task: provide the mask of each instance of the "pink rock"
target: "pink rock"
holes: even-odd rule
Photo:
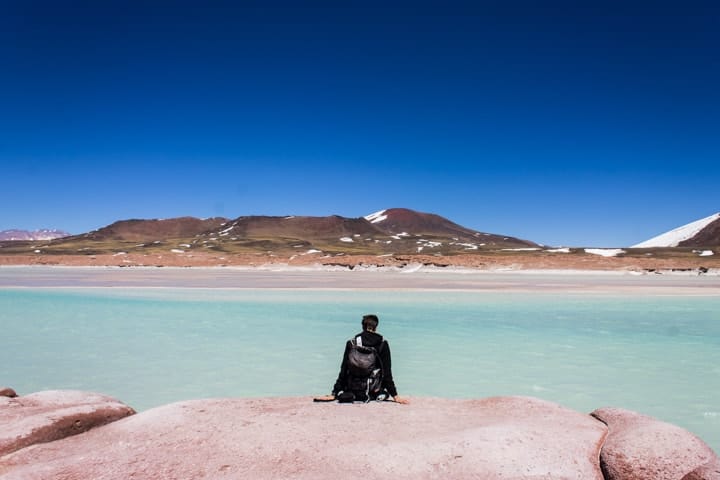
[[[134,413],[133,409],[109,397],[92,393],[76,391],[46,391],[16,398],[0,397],[0,457],[34,444],[54,441],[69,436],[84,432],[94,427],[106,424]]]
[[[601,408],[590,414],[608,425],[609,433],[601,454],[601,463],[607,480],[677,480],[683,478],[700,467],[719,460],[711,448],[695,435],[681,428],[635,412],[618,408]]]
[[[0,387],[0,397],[16,397],[17,395],[15,391],[11,388],[7,387]]]
[[[591,417],[542,400],[523,397],[498,397],[479,400],[413,399],[409,406],[386,402],[363,405],[312,402],[305,398],[241,399],[211,399],[177,403],[149,410],[77,436],[19,451],[0,459],[0,475],[4,480],[60,478],[67,479],[113,479],[144,478],[337,480],[346,478],[419,480],[441,478],[591,480],[603,480],[599,465],[600,448],[608,431],[605,425]]]
[[[682,480],[720,480],[720,460],[716,460],[699,467],[683,477]]]

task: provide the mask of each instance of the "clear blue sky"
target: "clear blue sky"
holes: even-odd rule
[[[81,234],[121,219],[294,214],[360,216],[388,207],[405,207],[439,214],[465,226],[487,232],[517,236],[549,245],[627,246],[720,210],[720,2],[548,1],[394,2],[92,1],[0,1],[0,229],[58,228]]]

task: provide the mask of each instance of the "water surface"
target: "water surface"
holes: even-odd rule
[[[336,376],[345,340],[360,329],[361,314],[373,312],[380,316],[380,331],[390,340],[396,382],[401,394],[460,398],[502,395],[533,395],[586,413],[602,406],[617,406],[642,412],[690,429],[720,452],[720,310],[720,297],[713,295],[633,295],[552,289],[545,291],[481,290],[266,288],[10,287],[0,288],[0,324],[5,345],[0,350],[0,384],[15,388],[20,394],[47,389],[79,389],[108,393],[141,410],[175,401],[201,397],[314,395],[329,392]]]

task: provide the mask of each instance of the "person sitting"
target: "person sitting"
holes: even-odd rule
[[[363,315],[362,322],[362,331],[353,338],[347,341],[339,373],[331,395],[317,399],[328,401],[336,399],[341,402],[380,400],[392,398],[395,402],[403,404],[410,403],[405,399],[399,396],[392,375],[391,353],[389,343],[376,331],[379,321],[377,315]]]

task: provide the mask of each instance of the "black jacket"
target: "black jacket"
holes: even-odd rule
[[[390,348],[388,342],[380,334],[373,332],[365,331],[354,336],[354,340],[358,335],[362,337],[362,345],[375,348],[379,353],[383,369],[383,388],[393,397],[397,396],[397,390],[392,377],[391,358]],[[332,391],[333,395],[337,395],[341,391],[346,390],[348,376],[347,365],[348,353],[351,347],[352,340],[348,340],[345,349],[339,374]]]

